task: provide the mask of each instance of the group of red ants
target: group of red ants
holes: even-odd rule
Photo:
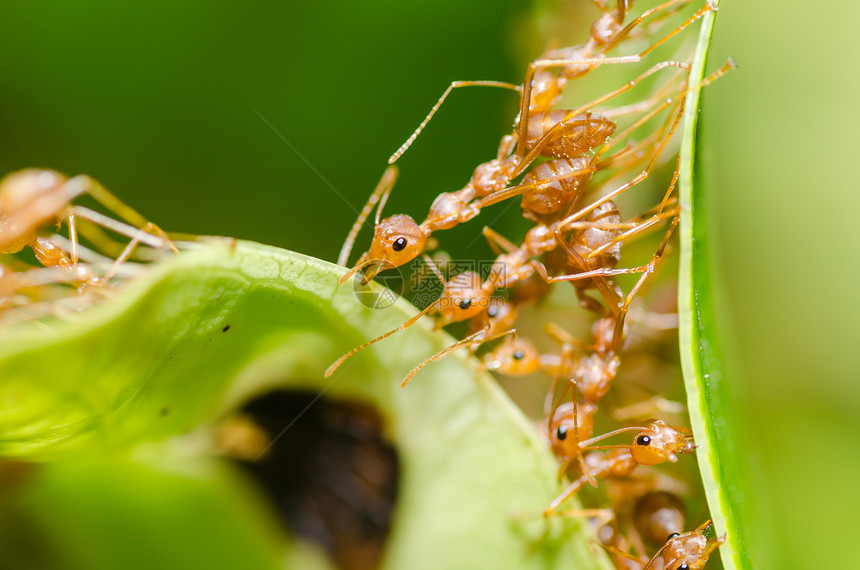
[[[635,476],[637,466],[674,462],[695,450],[692,435],[661,420],[593,436],[595,413],[619,371],[630,305],[663,258],[681,213],[675,191],[681,161],[658,204],[625,221],[614,200],[642,183],[670,153],[666,151],[684,115],[685,95],[714,81],[735,65],[730,61],[700,82],[689,83],[690,62],[668,60],[655,63],[629,82],[575,109],[555,109],[567,86],[603,65],[635,64],[716,7],[709,2],[636,55],[608,56],[611,50],[655,35],[662,25],[689,4],[691,0],[667,0],[625,23],[629,0],[610,7],[604,0],[593,0],[601,12],[583,45],[549,50],[529,65],[522,85],[491,81],[460,81],[451,84],[415,132],[389,160],[389,166],[348,235],[338,261],[345,266],[361,227],[376,209],[371,246],[341,278],[342,284],[363,270],[362,285],[382,271],[404,265],[421,256],[443,285],[440,297],[402,325],[346,353],[327,369],[326,377],[360,351],[417,322],[424,315],[434,315],[437,327],[468,320],[471,334],[415,366],[402,381],[404,388],[422,368],[462,347],[473,354],[482,351],[482,367],[504,375],[521,377],[541,370],[554,380],[545,401],[546,420],[540,428],[561,465],[559,476],[576,467],[573,481],[545,510],[544,515],[591,516],[605,529],[605,546],[618,568],[703,569],[711,553],[725,540],[714,536],[711,520],[686,533],[683,500],[669,491],[653,489],[636,497],[633,519],[622,532],[612,508],[559,512],[559,507],[587,485],[597,486],[597,479],[625,480]],[[454,88],[478,85],[512,89],[521,96],[513,132],[502,138],[495,158],[478,166],[463,189],[438,195],[422,223],[403,213],[381,219],[381,212],[398,176],[394,164],[417,137]],[[426,251],[437,243],[430,235],[476,218],[485,207],[520,196],[522,215],[531,225],[520,246],[485,226],[482,232],[497,256],[486,276],[470,270],[446,277]],[[582,342],[557,325],[548,323],[544,331],[562,347],[558,353],[543,354],[513,327],[521,307],[544,298],[555,282],[571,282],[581,307],[594,315],[592,344]],[[665,235],[647,264],[619,269],[623,242],[665,225]],[[664,69],[674,73],[645,99],[607,109],[602,108]],[[604,439],[635,431],[628,445],[597,445]],[[620,275],[639,275],[626,295],[614,278]],[[645,540],[662,545],[650,559],[638,558],[646,552]]]
[[[559,475],[574,471],[573,482],[545,509],[544,516],[593,516],[602,526],[604,545],[618,568],[686,570],[703,568],[712,552],[726,539],[716,537],[710,520],[686,533],[683,501],[671,492],[656,488],[637,496],[630,522],[622,528],[612,508],[560,512],[559,507],[589,484],[596,487],[598,479],[629,480],[638,466],[672,462],[695,449],[690,433],[658,420],[593,436],[597,407],[611,387],[621,364],[630,305],[662,260],[681,213],[675,193],[680,161],[658,204],[625,221],[614,201],[645,181],[656,167],[669,160],[671,142],[683,116],[685,95],[712,82],[735,65],[730,61],[700,82],[689,83],[690,62],[667,60],[656,63],[625,84],[575,109],[555,109],[566,88],[603,65],[631,65],[645,60],[650,53],[716,8],[709,2],[683,20],[683,10],[694,0],[667,0],[626,21],[632,0],[619,0],[615,6],[592,0],[601,12],[583,45],[551,49],[529,64],[522,86],[493,81],[453,82],[407,142],[389,160],[390,165],[351,229],[338,260],[345,266],[361,227],[375,209],[374,233],[370,247],[341,279],[342,284],[362,270],[365,285],[381,271],[401,266],[421,256],[444,285],[439,298],[400,326],[350,351],[327,368],[326,377],[358,352],[432,314],[438,327],[468,320],[472,333],[414,367],[401,382],[404,387],[424,367],[459,348],[482,353],[483,367],[504,375],[521,376],[542,371],[553,379],[540,428],[561,465]],[[29,247],[42,267],[25,270],[0,264],[0,308],[14,316],[19,305],[32,310],[36,303],[18,297],[45,284],[68,283],[98,294],[101,285],[135,265],[126,263],[140,243],[159,250],[176,249],[166,235],[86,175],[69,178],[50,170],[31,169],[13,173],[0,180],[0,254],[15,254]],[[455,88],[478,85],[500,87],[518,92],[521,101],[513,132],[502,138],[495,158],[478,166],[463,189],[438,195],[422,223],[402,214],[381,219],[381,212],[397,178],[396,162]],[[498,256],[486,277],[470,270],[446,278],[426,252],[435,242],[430,235],[474,219],[485,207],[520,196],[523,217],[532,225],[519,246],[486,226],[482,232]],[[546,333],[562,347],[557,353],[542,353],[513,327],[521,307],[544,298],[554,282],[571,282],[581,307],[594,317],[591,343],[582,342],[556,324],[546,325]],[[77,219],[88,219],[89,232],[100,226],[131,239],[115,257],[106,258],[79,246]],[[623,242],[665,226],[665,235],[649,261],[641,266],[618,268]],[[662,70],[672,74],[645,98],[623,106],[605,107]],[[123,218],[126,224],[70,202],[86,193]],[[69,226],[69,239],[38,236],[40,227],[65,220]],[[615,50],[654,37],[660,38],[634,55],[606,55]],[[625,445],[598,445],[602,440],[635,431],[632,443]],[[621,275],[639,276],[626,295],[614,278]],[[648,560],[645,541],[661,545]],[[16,316],[38,323],[38,312]],[[675,17],[677,24],[668,33],[660,30]],[[94,242],[105,238],[98,232],[87,237]]]

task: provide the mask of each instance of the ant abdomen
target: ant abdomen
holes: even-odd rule
[[[526,147],[532,149],[542,140],[540,153],[544,156],[566,158],[583,156],[604,143],[614,133],[616,126],[614,122],[598,114],[589,112],[568,118],[569,111],[563,110],[556,110],[543,113],[536,113],[530,117],[526,137]],[[546,134],[550,135],[544,139]]]
[[[566,207],[575,207],[574,200],[583,184],[587,182],[590,176],[589,159],[580,158],[563,158],[546,161],[531,170],[523,177],[522,185],[534,184],[535,186],[523,192],[521,205],[524,217],[532,221],[539,222],[541,217],[555,213]]]
[[[580,257],[588,261],[588,268],[609,267],[615,267],[620,259],[621,255],[621,241],[616,239],[621,235],[623,230],[606,226],[622,224],[622,220],[619,210],[613,202],[606,201],[588,215],[585,221],[594,225],[576,230],[571,241],[572,248]],[[592,252],[600,248],[604,248],[599,255],[593,257]]]
[[[26,169],[6,175],[0,182],[0,253],[17,253],[36,239],[38,227],[57,218],[57,203],[47,198],[67,181],[66,177],[52,170],[42,169]],[[22,215],[26,218],[26,223],[22,223],[16,218]]]
[[[681,533],[686,526],[686,510],[682,500],[677,495],[664,491],[653,491],[639,498],[634,508],[633,521],[637,530],[645,539],[657,544],[665,542],[668,536],[675,533]]]

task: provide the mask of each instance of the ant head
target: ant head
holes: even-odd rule
[[[582,404],[576,405],[572,402],[565,402],[556,409],[550,427],[550,443],[554,454],[561,459],[565,460],[577,457],[580,452],[579,447],[580,441],[591,437],[594,425],[593,417],[597,410],[596,406],[592,404]]]
[[[490,326],[490,334],[507,330],[513,327],[517,314],[517,309],[513,304],[500,297],[491,297],[489,300],[486,313],[486,319],[480,313],[470,321],[470,329],[472,333],[485,328],[488,319]]]
[[[23,209],[41,196],[48,194],[60,187],[67,181],[66,177],[55,171],[46,169],[25,169],[8,175],[0,181],[0,215],[12,215],[17,211]]]
[[[521,376],[533,373],[540,369],[539,353],[534,345],[525,338],[514,338],[506,341],[500,345],[493,351],[484,356],[484,361],[487,369],[511,376]]]
[[[422,253],[427,239],[427,235],[410,216],[401,214],[392,216],[381,221],[375,228],[373,239],[369,252],[368,265],[377,266],[376,270],[369,278],[382,269],[400,266],[414,259]]]
[[[631,446],[631,454],[638,463],[645,465],[652,465],[667,462],[676,462],[678,453],[690,453],[693,449],[692,437],[672,427],[660,420],[656,420],[643,430],[637,433]]]
[[[488,293],[484,291],[481,276],[473,272],[463,272],[452,278],[446,283],[444,291],[439,301],[439,312],[441,316],[440,326],[444,326],[450,323],[463,321],[475,316],[487,309],[490,303]]]
[[[489,301],[489,305],[487,309],[487,315],[494,329],[499,330],[512,326],[516,318],[517,310],[513,304],[500,297],[492,297]]]

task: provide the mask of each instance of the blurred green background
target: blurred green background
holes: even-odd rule
[[[544,47],[546,30],[563,28],[577,38],[597,12],[587,3],[491,1],[331,2],[113,2],[103,0],[0,2],[0,173],[35,165],[91,175],[168,231],[230,235],[285,247],[333,261],[355,214],[382,173],[387,158],[413,130],[450,80],[493,79],[520,83],[524,65]],[[852,150],[860,112],[857,103],[858,4],[842,2],[838,10],[797,2],[723,0],[717,21],[710,68],[733,56],[741,68],[706,90],[703,111],[704,160],[710,196],[707,210],[717,251],[714,276],[727,372],[748,437],[744,441],[747,487],[738,488],[755,519],[748,540],[756,568],[852,567],[860,558],[850,539],[856,529],[860,456],[853,430],[860,420],[860,390],[856,326],[860,318],[853,292],[860,270],[851,215],[860,205]],[[457,92],[401,162],[402,176],[386,210],[422,217],[434,195],[463,186],[476,163],[489,159],[514,114],[515,94],[478,87]],[[489,256],[473,225],[464,225],[444,237],[456,255]],[[493,223],[501,233],[513,232],[509,218]]]

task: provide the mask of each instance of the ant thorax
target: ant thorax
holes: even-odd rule
[[[431,205],[429,215],[421,225],[431,231],[449,229],[461,223],[468,221],[478,215],[479,209],[471,208],[463,200],[459,194],[455,192],[441,193],[434,201]]]
[[[523,192],[521,205],[523,216],[532,221],[542,221],[547,215],[556,213],[568,206],[575,205],[573,201],[583,184],[588,181],[591,173],[589,169],[590,160],[584,157],[555,159],[540,164],[528,172],[523,179],[523,185],[534,185]]]

